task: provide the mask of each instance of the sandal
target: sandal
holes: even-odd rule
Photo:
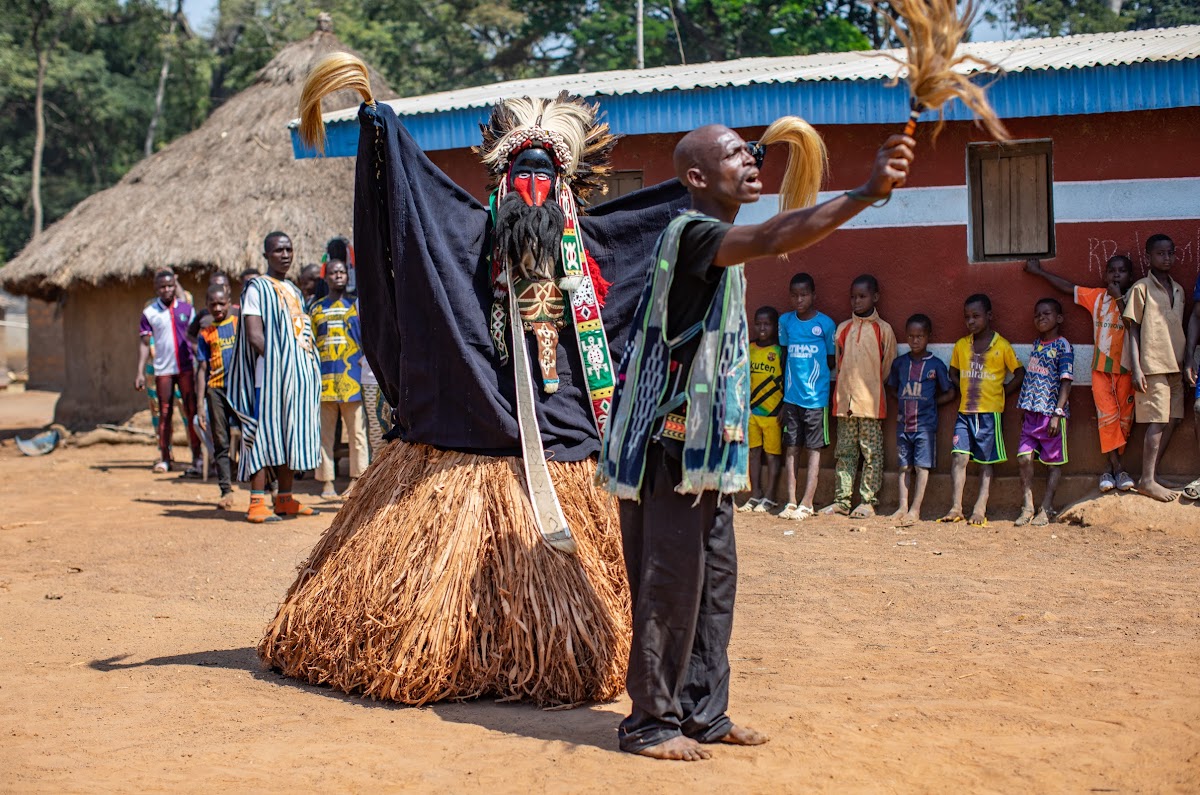
[[[170,471],[170,462],[160,460],[153,465],[152,471],[155,473],[166,473]]]
[[[1197,478],[1185,486],[1182,490],[1183,495],[1189,499],[1194,500],[1200,500],[1200,478]]]
[[[836,502],[827,506],[820,511],[821,515],[829,515],[850,516],[850,509]]]
[[[193,479],[200,479],[204,476],[201,467],[194,464],[184,470],[181,475],[182,478]]]
[[[849,515],[853,518],[871,518],[877,515],[872,505],[864,503],[860,503]]]
[[[758,503],[754,508],[753,511],[759,513],[768,513],[774,511],[774,509],[778,508],[778,503],[774,501],[764,497]]]
[[[802,504],[795,509],[789,518],[796,520],[805,520],[814,516],[815,512],[813,508]]]
[[[754,511],[760,505],[764,498],[756,498],[752,497],[743,504],[736,508],[736,512],[743,513]]]
[[[777,514],[778,518],[787,519],[793,519],[795,514],[800,510],[800,506],[794,503],[787,503],[779,514]]]

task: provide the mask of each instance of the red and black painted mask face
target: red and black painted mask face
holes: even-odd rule
[[[529,206],[542,206],[554,190],[556,179],[556,170],[552,159],[545,149],[531,147],[520,152],[514,160],[508,175],[508,190],[519,194]]]

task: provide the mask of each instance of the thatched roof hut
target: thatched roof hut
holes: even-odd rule
[[[262,267],[262,236],[279,228],[291,234],[299,263],[317,260],[330,236],[351,233],[354,160],[345,158],[294,160],[287,123],[298,115],[299,89],[312,66],[324,55],[344,49],[324,16],[314,34],[287,46],[260,71],[252,85],[223,104],[200,128],[178,139],[133,167],[119,183],[84,200],[0,270],[0,285],[11,292],[49,300],[72,288],[141,280],[166,265],[184,273],[221,270],[234,275],[248,266]],[[373,91],[382,98],[395,96],[378,75],[372,71]],[[357,94],[349,91],[330,100],[330,107],[357,104]]]
[[[61,371],[62,393],[55,410],[56,421],[72,426],[123,421],[146,406],[145,398],[133,389],[137,358],[137,322],[146,301],[153,297],[152,274],[166,265],[176,269],[201,302],[204,273],[219,270],[235,275],[248,266],[263,268],[262,241],[266,233],[278,228],[292,236],[299,264],[318,260],[330,236],[352,233],[353,158],[294,160],[287,123],[298,115],[299,89],[312,66],[327,53],[344,50],[324,16],[309,38],[286,46],[257,76],[252,85],[226,102],[198,129],[178,139],[134,167],[118,184],[86,199],[0,269],[0,285],[11,292],[57,302],[61,311],[43,313],[62,328],[33,329],[34,306],[45,307],[40,301],[31,302],[31,380],[52,383]],[[59,358],[32,356],[33,339],[58,331]],[[395,96],[373,71],[372,84],[377,96]],[[350,92],[333,100],[347,106],[358,101],[357,94]],[[55,365],[55,374],[37,372],[44,362]]]

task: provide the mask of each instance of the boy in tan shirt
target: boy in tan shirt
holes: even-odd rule
[[[864,274],[853,280],[850,293],[853,316],[839,325],[835,334],[838,372],[833,406],[838,420],[838,439],[835,453],[836,465],[835,501],[823,511],[827,514],[848,514],[859,518],[873,516],[882,482],[884,455],[882,421],[887,415],[887,401],[884,386],[896,355],[896,340],[892,327],[880,318],[875,308],[879,298],[879,287],[875,276]],[[860,488],[860,503],[851,514],[850,505],[860,456],[863,466]]]
[[[1135,421],[1147,425],[1143,453],[1143,473],[1136,487],[1140,493],[1162,501],[1176,500],[1178,493],[1163,486],[1156,479],[1157,467],[1174,431],[1183,417],[1183,383],[1182,379],[1185,339],[1183,324],[1185,294],[1183,288],[1169,276],[1175,257],[1175,245],[1167,235],[1157,234],[1148,238],[1145,247],[1151,270],[1150,274],[1134,284],[1127,297],[1123,317],[1128,326],[1135,396]]]

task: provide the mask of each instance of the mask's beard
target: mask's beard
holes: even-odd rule
[[[553,279],[556,265],[561,255],[561,242],[565,221],[562,209],[554,201],[548,201],[540,206],[531,206],[516,192],[506,195],[498,207],[496,225],[497,245],[519,277],[531,280]]]

